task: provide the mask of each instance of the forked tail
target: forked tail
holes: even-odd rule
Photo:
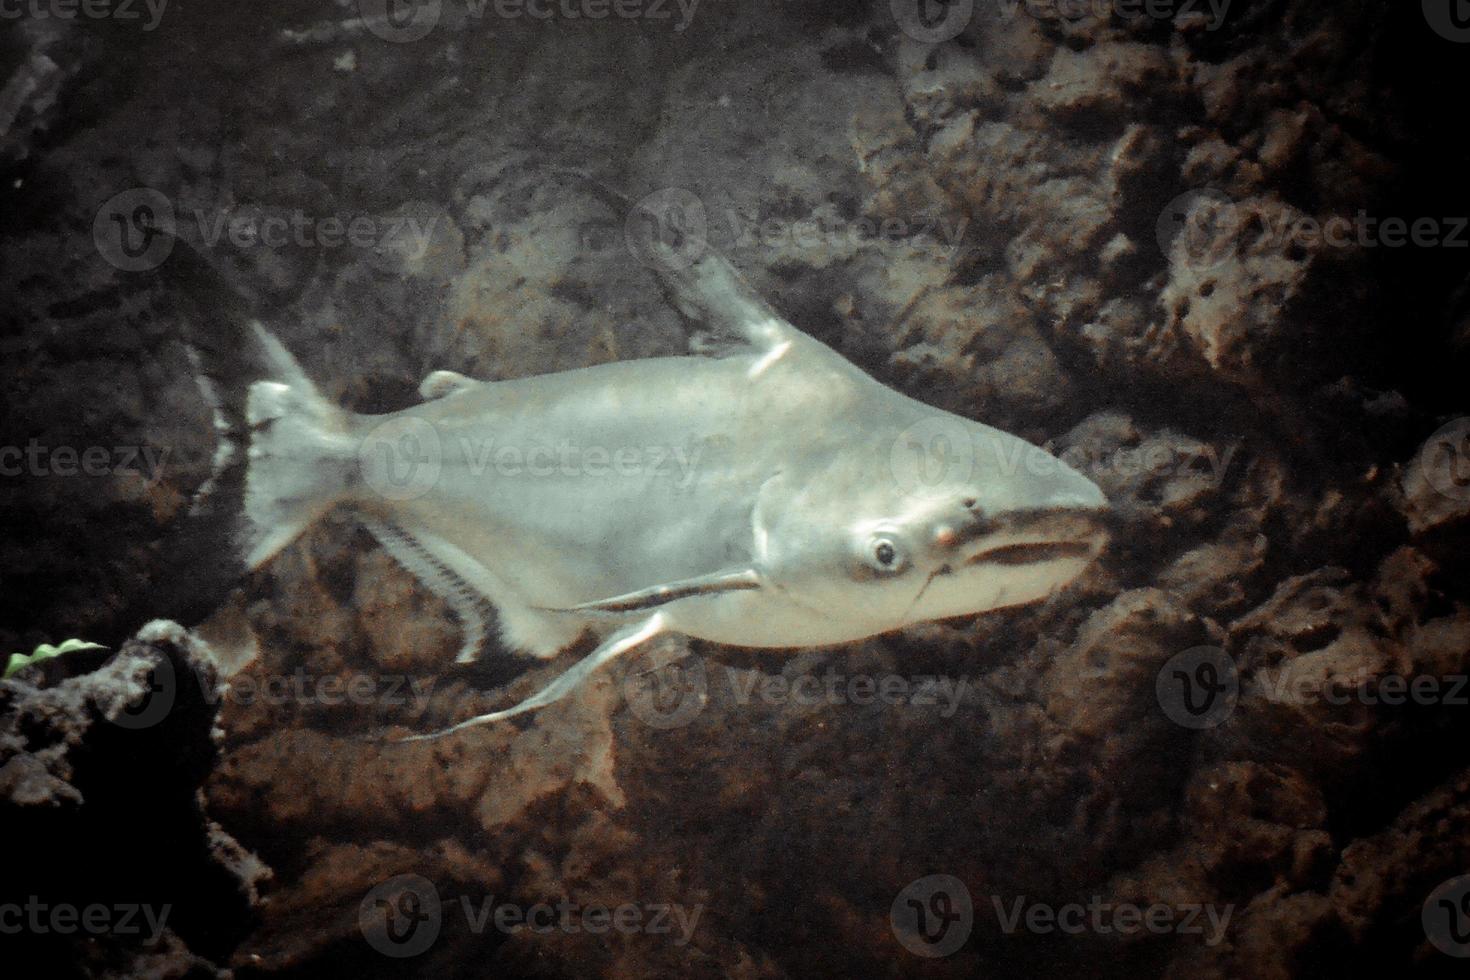
[[[248,316],[247,301],[197,252],[180,240],[163,267],[199,388],[212,409],[217,442],[211,475],[196,493],[184,524],[169,543],[163,595],[169,614],[189,623],[205,618],[241,575],[274,555],[340,499],[357,475],[357,451],[348,431],[350,415],[323,397],[290,352],[262,325]]]

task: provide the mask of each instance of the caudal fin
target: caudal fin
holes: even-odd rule
[[[245,473],[243,512],[237,543],[248,566],[254,568],[279,551],[341,498],[357,470],[357,450],[347,431],[347,414],[324,398],[283,345],[260,324],[252,321],[250,327],[270,373],[249,386],[245,405],[249,436]]]
[[[198,253],[180,240],[165,264],[166,283],[199,388],[212,410],[217,441],[211,476],[197,491],[183,525],[167,546],[169,567],[165,574],[177,617],[186,622],[206,617],[239,576],[274,555],[339,500],[357,471],[356,449],[347,432],[349,415],[325,399],[286,348],[250,314],[246,300]]]

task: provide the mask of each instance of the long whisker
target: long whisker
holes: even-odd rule
[[[901,621],[907,623],[911,614],[932,582],[941,572],[945,571],[945,567],[941,566],[930,573],[922,586],[903,614]]]

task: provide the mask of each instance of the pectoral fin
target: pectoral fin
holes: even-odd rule
[[[717,573],[655,586],[618,596],[549,611],[570,612],[626,613],[655,608],[683,598],[759,588],[761,584],[758,574],[753,568]]]
[[[547,705],[563,698],[603,665],[615,658],[634,649],[665,630],[666,625],[662,613],[656,613],[644,621],[624,627],[611,634],[600,646],[538,693],[510,708],[474,717],[443,730],[396,740],[402,742],[432,740],[452,734],[468,728],[503,720]]]

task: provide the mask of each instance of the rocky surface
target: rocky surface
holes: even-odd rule
[[[694,643],[651,650],[528,721],[405,746],[375,736],[428,729],[523,697],[580,656],[454,667],[455,621],[347,517],[328,519],[243,584],[236,603],[260,650],[241,670],[224,647],[156,625],[111,658],[58,661],[0,685],[0,775],[12,845],[28,848],[17,893],[73,902],[175,902],[181,915],[158,942],[26,936],[81,975],[928,975],[1289,976],[1456,969],[1420,919],[1434,889],[1470,870],[1470,689],[1465,493],[1463,263],[1451,249],[1397,250],[1302,233],[1335,217],[1464,214],[1463,153],[1436,146],[1443,80],[1464,51],[1428,29],[1416,5],[1236,1],[1219,21],[1182,9],[1174,19],[1058,15],[1050,5],[979,4],[960,32],[936,43],[881,4],[701,4],[691,20],[503,19],[448,0],[428,37],[390,44],[345,5],[262,13],[251,5],[190,4],[143,33],[134,25],[27,21],[4,45],[4,400],[3,445],[40,449],[0,485],[4,652],[75,636],[121,644],[155,614],[168,536],[209,467],[210,417],[191,380],[166,275],[119,268],[115,195],[150,187],[233,285],[250,295],[329,396],[363,412],[401,407],[431,369],[496,379],[683,350],[686,329],[624,244],[624,212],[564,167],[628,192],[696,202],[710,237],[788,317],[900,391],[1044,443],[1094,476],[1124,525],[1106,559],[1068,592],[1031,609],[924,627],[833,651],[757,654]],[[914,881],[937,873],[964,883],[974,908],[965,942],[945,958],[914,956],[892,923]],[[1073,932],[1006,926],[1014,903],[1211,910],[1220,928],[1120,931],[1108,917]],[[278,246],[210,243],[221,223],[301,212],[311,233]],[[163,656],[183,679],[156,724],[121,729],[106,719],[153,705],[143,680]],[[564,904],[551,930],[496,928],[494,909]],[[61,447],[105,449],[99,475],[69,475]],[[325,245],[327,219],[366,219],[367,242]],[[1204,714],[1190,712],[1188,682],[1224,684]],[[594,932],[593,906],[630,909],[624,927]]]
[[[160,622],[151,623],[103,665],[96,663],[104,654],[70,654],[81,662],[28,667],[0,683],[0,777],[7,841],[5,903],[15,906],[4,922],[12,962],[46,963],[53,976],[212,977],[222,975],[219,965],[246,933],[270,870],[206,814],[200,789],[218,762],[215,720],[220,691],[218,670],[208,650],[175,624]]]

